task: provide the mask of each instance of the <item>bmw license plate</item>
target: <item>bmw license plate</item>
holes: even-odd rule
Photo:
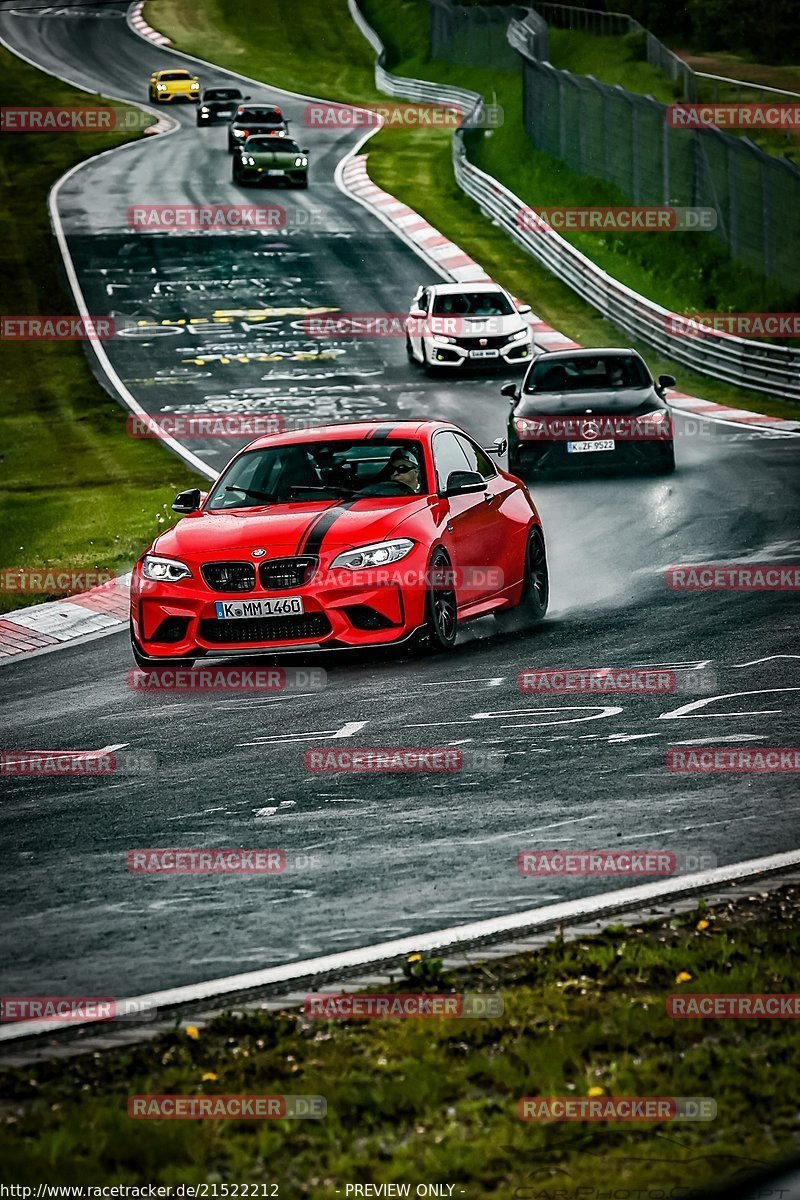
[[[219,601],[215,602],[216,615],[218,619],[245,619],[250,618],[295,615],[302,615],[304,611],[304,605],[302,597],[282,597],[272,599],[240,601]]]
[[[499,356],[499,351],[496,349],[478,349],[470,351],[470,358],[477,359],[494,358]]]
[[[567,452],[572,453],[611,451],[615,449],[615,439],[601,439],[596,441],[567,442]]]
[[[273,176],[283,176],[286,172],[282,169],[269,169],[267,172],[268,175]]]

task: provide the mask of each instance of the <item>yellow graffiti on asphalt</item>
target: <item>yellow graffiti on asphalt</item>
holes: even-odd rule
[[[344,351],[331,351],[280,353],[240,355],[199,355],[195,357],[180,359],[181,362],[199,366],[203,366],[215,362],[225,365],[233,363],[247,364],[247,363],[291,361],[319,361],[335,359]]]
[[[210,317],[197,317],[173,319],[166,319],[156,322],[148,320],[138,320],[136,323],[139,328],[158,327],[182,327],[187,325],[220,324],[232,324],[235,319],[239,318],[249,321],[263,321],[271,317],[315,315],[340,311],[339,308],[298,306],[299,307],[273,307],[254,309],[215,310]]]
[[[270,308],[251,309],[216,310],[213,315],[213,319],[231,319],[238,317],[249,320],[264,319],[268,317],[313,315],[330,312],[341,311],[337,308],[325,307],[268,307]]]

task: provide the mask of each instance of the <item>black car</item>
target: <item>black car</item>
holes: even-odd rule
[[[675,378],[663,374],[655,383],[642,357],[633,349],[602,348],[543,353],[531,364],[520,391],[514,383],[505,384],[500,391],[511,398],[512,408],[508,423],[509,471],[530,474],[625,466],[642,467],[665,474],[675,469],[672,421],[665,397],[666,389],[675,385]]]
[[[220,88],[207,88],[202,93],[197,114],[197,126],[211,125],[220,120],[231,120],[242,102],[249,99],[248,95],[244,97],[238,88]]]
[[[228,150],[231,154],[242,145],[250,135],[269,134],[277,136],[288,136],[288,124],[279,108],[272,105],[251,104],[239,105],[229,126],[228,137]]]

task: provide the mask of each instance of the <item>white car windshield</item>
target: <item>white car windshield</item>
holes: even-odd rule
[[[433,315],[453,315],[482,317],[487,316],[504,316],[512,314],[514,310],[507,297],[502,292],[474,292],[435,294],[433,305]]]

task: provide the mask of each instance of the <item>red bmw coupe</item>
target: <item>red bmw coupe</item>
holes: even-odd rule
[[[453,647],[460,622],[493,613],[503,627],[544,617],[548,600],[548,579],[544,537],[539,516],[524,483],[495,466],[488,454],[503,454],[506,443],[499,439],[487,452],[462,430],[446,422],[413,420],[388,424],[352,423],[260,437],[236,455],[206,495],[196,489],[180,493],[172,507],[186,518],[158,537],[134,567],[131,588],[131,634],[134,659],[144,669],[188,664],[198,658],[276,651],[365,647],[400,643],[415,637],[437,650]]]

